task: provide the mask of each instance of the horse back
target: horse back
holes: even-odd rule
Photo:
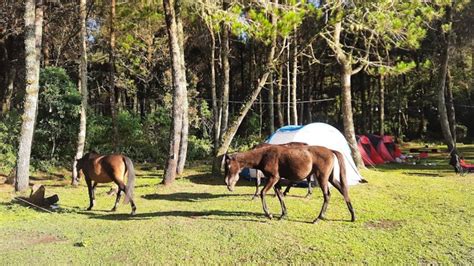
[[[280,146],[274,146],[267,149],[265,155],[262,160],[262,165],[264,165],[264,173],[266,172],[270,174],[278,173],[278,175],[286,178],[290,178],[296,180],[302,180],[306,178],[311,172],[312,168],[312,161],[311,154],[305,149],[301,149],[300,147]]]
[[[114,154],[112,155],[106,155],[98,157],[92,160],[92,173],[90,176],[90,178],[98,183],[103,183],[123,181],[124,177],[128,172],[125,165],[123,156],[118,154]]]

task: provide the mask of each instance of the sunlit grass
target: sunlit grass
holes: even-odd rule
[[[234,193],[227,192],[222,179],[207,175],[210,166],[204,165],[190,168],[172,187],[158,186],[163,172],[154,170],[139,170],[136,194],[137,216],[129,217],[130,207],[121,205],[116,213],[110,212],[115,198],[106,194],[111,186],[102,186],[97,188],[97,204],[93,212],[84,211],[88,204],[87,190],[84,184],[76,188],[68,185],[68,180],[57,179],[36,181],[47,185],[47,195],[59,194],[61,210],[57,213],[49,214],[10,202],[15,195],[9,187],[0,187],[0,263],[5,264],[55,264],[76,263],[87,264],[110,263],[186,263],[191,264],[214,263],[366,263],[388,264],[399,263],[445,263],[468,264],[474,260],[474,180],[474,175],[457,176],[447,164],[446,153],[431,154],[428,159],[415,165],[390,164],[361,171],[369,183],[351,187],[350,192],[358,220],[354,223],[348,222],[350,216],[341,196],[334,190],[327,214],[328,220],[313,224],[309,223],[318,215],[322,202],[320,191],[316,190],[311,199],[305,199],[306,189],[293,189],[286,199],[289,215],[286,221],[270,220],[264,218],[260,200],[251,200],[254,188],[251,182],[241,180]],[[278,217],[280,209],[277,199],[270,195],[268,199],[270,210]],[[474,146],[460,147],[467,158],[473,158]]]

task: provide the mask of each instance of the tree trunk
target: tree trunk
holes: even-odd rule
[[[368,115],[368,110],[369,105],[367,101],[367,97],[366,92],[367,91],[366,84],[366,75],[364,74],[362,75],[361,76],[361,81],[360,83],[361,87],[361,91],[362,111],[362,132],[363,134],[367,134],[368,133],[367,129]]]
[[[174,92],[173,97],[173,107],[172,111],[173,123],[170,138],[169,157],[167,161],[164,178],[162,183],[166,185],[172,184],[176,178],[178,158],[180,147],[182,124],[182,112],[183,114],[182,104],[179,102],[182,98],[185,91],[186,82],[184,73],[182,73],[181,49],[179,44],[178,29],[175,15],[174,0],[164,0],[163,3],[165,14],[171,58],[172,62],[172,72]]]
[[[287,58],[286,69],[287,75],[286,79],[287,89],[287,124],[289,125],[293,124],[291,122],[291,89],[290,70],[290,48],[291,44],[290,40],[287,40],[288,44],[287,49]]]
[[[16,78],[16,66],[10,63],[8,73],[6,90],[3,97],[2,101],[1,114],[5,114],[9,112],[11,107],[11,101],[13,94],[14,86],[14,82]]]
[[[35,7],[35,0],[25,0],[25,11],[24,15],[25,25],[25,79],[26,91],[24,103],[24,113],[22,117],[22,123],[17,163],[15,186],[15,191],[23,191],[29,187],[29,171],[31,151],[38,101],[39,83],[40,60],[41,52],[42,31],[43,17],[43,2],[39,0]]]
[[[83,157],[83,155],[86,137],[86,130],[87,108],[88,100],[87,77],[87,32],[86,23],[87,9],[86,0],[80,0],[79,10],[80,14],[80,37],[81,43],[80,47],[81,51],[79,72],[80,74],[79,85],[81,96],[81,104],[80,121],[78,137],[77,145],[77,149],[75,159],[73,163],[72,176],[72,185],[78,185],[78,174],[76,168],[77,160]]]
[[[352,70],[351,65],[347,64],[341,66],[341,73],[342,95],[342,109],[344,129],[344,134],[347,140],[351,150],[352,156],[358,168],[362,168],[364,165],[360,153],[358,149],[356,140],[353,120],[353,116],[351,100],[351,74]]]
[[[298,126],[298,121],[297,100],[297,73],[298,69],[297,44],[297,38],[296,33],[295,31],[294,39],[294,43],[292,51],[292,60],[293,58],[292,67],[292,73],[291,96],[291,107],[293,124]]]
[[[270,80],[268,97],[269,101],[269,110],[268,108],[269,116],[269,133],[271,134],[275,131],[274,124],[274,119],[275,121],[274,114],[274,88],[273,71],[270,75]]]
[[[109,58],[109,65],[110,69],[109,76],[109,89],[110,105],[112,121],[112,128],[113,132],[112,139],[112,145],[115,152],[117,152],[118,146],[118,133],[116,104],[115,89],[115,33],[114,24],[116,9],[116,0],[110,0],[110,12],[109,25],[110,29]]]
[[[225,133],[227,129],[228,125],[229,113],[229,106],[228,102],[229,100],[230,78],[230,74],[229,55],[230,51],[229,44],[229,29],[227,25],[223,22],[222,29],[222,44],[221,42],[222,47],[221,51],[222,69],[223,73],[222,90],[221,101],[222,99],[221,135]],[[223,3],[223,9],[227,10],[229,3],[224,0]]]
[[[385,79],[384,75],[380,75],[379,78],[379,132],[380,136],[383,136],[385,132],[384,131],[384,118],[385,113],[384,106],[385,83]]]
[[[214,125],[214,141],[213,154],[216,154],[219,147],[220,132],[220,128],[219,109],[217,103],[216,79],[215,64],[215,53],[216,43],[215,36],[213,31],[212,26],[209,26],[209,30],[211,39],[210,70],[211,80],[211,90],[212,106]]]
[[[241,123],[257,98],[266,82],[273,68],[273,62],[275,51],[276,43],[276,39],[277,35],[275,29],[272,33],[272,39],[271,46],[268,53],[265,67],[265,71],[259,80],[257,86],[248,97],[244,102],[245,103],[241,108],[238,114],[235,119],[234,119],[225,133],[223,133],[221,144],[216,155],[214,159],[213,166],[212,170],[214,175],[219,175],[223,156],[228,150],[233,139]],[[277,22],[276,15],[272,13],[271,18],[272,24],[275,28]],[[272,1],[277,4],[278,0]]]
[[[283,66],[281,63],[279,66],[278,76],[277,93],[276,98],[277,102],[276,106],[277,110],[278,122],[278,127],[283,127],[284,125],[284,120],[282,108],[282,101],[281,103],[282,96],[283,76]]]
[[[340,71],[342,96],[342,113],[344,128],[344,134],[350,147],[352,155],[357,167],[361,168],[365,167],[362,160],[361,155],[358,149],[355,134],[351,98],[351,76],[357,72],[352,69],[352,59],[345,54],[341,46],[340,39],[342,28],[342,22],[338,22],[334,25],[333,40],[328,43],[335,54],[340,67]]]
[[[446,81],[448,69],[449,56],[450,36],[449,32],[444,35],[444,40],[440,55],[440,72],[439,76],[438,105],[438,110],[442,133],[446,143],[450,152],[456,152],[456,145],[452,136],[449,123],[445,99],[446,85]],[[446,18],[447,22],[452,22],[452,15],[451,8],[447,6],[446,11]]]
[[[182,106],[182,125],[180,147],[177,170],[177,174],[180,175],[184,170],[187,155],[189,127],[188,110],[187,86],[186,75],[185,55],[184,50],[184,34],[182,21],[181,16],[181,0],[176,0],[175,5],[176,19],[178,34],[178,38],[180,49],[180,62],[184,83],[182,89],[182,93],[180,102]]]
[[[447,92],[446,94],[447,98],[448,118],[450,126],[450,129],[454,144],[455,142],[456,144],[456,137],[457,139],[456,132],[456,121],[454,103],[453,99],[452,84],[452,79],[450,70],[448,65],[447,76],[446,84]]]

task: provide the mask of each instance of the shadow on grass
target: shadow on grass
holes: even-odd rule
[[[142,195],[141,197],[148,200],[164,200],[173,201],[192,202],[196,202],[202,200],[216,199],[220,198],[229,197],[239,197],[244,195],[242,194],[222,194],[202,193],[198,193],[178,192],[180,193],[164,194],[152,194]]]
[[[225,179],[223,176],[219,177],[216,177],[211,174],[197,174],[195,175],[191,175],[183,178],[190,180],[193,183],[197,184],[208,185],[223,186],[225,189]],[[236,185],[237,187],[241,186],[250,186],[255,187],[255,183],[254,179],[250,180],[246,180],[248,179],[241,177]],[[262,183],[261,185],[265,184],[265,178],[262,178]]]
[[[161,211],[145,213],[139,213],[132,215],[125,213],[99,214],[92,212],[83,211],[77,213],[87,215],[90,219],[109,220],[147,220],[160,217],[180,217],[192,219],[201,219],[223,221],[238,221],[264,223],[275,222],[292,222],[306,224],[313,224],[313,220],[299,220],[286,218],[283,220],[279,220],[279,216],[274,216],[274,219],[271,220],[265,217],[264,213],[256,212],[233,211],[215,210],[209,211]],[[328,222],[345,223],[351,223],[350,219],[325,219],[317,222],[316,224]]]
[[[144,213],[138,213],[132,216],[132,215],[123,213],[103,214],[98,214],[91,212],[78,212],[88,216],[92,219],[113,220],[144,220],[153,218],[158,217],[184,217],[192,219],[204,218],[212,220],[214,218],[209,216],[229,217],[232,218],[238,217],[237,219],[245,221],[254,221],[263,222],[260,220],[256,220],[255,217],[264,217],[263,214],[254,212],[227,211],[217,210],[213,210],[209,211],[163,211]],[[241,218],[243,217],[249,217],[247,218]],[[236,220],[234,219],[228,219],[231,220]]]

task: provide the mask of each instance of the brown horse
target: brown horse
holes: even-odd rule
[[[276,144],[262,143],[255,146],[254,145],[254,149],[260,148],[263,147],[268,147],[273,145],[277,145],[291,147],[295,147],[308,146],[308,144],[303,142],[289,142],[291,143],[281,144]],[[261,178],[263,177],[260,171],[256,171],[256,177],[255,182],[256,190],[252,198],[253,201],[259,194],[259,189],[261,182]],[[311,196],[313,191],[312,187],[311,182],[313,175],[311,175],[307,177],[308,189],[308,191],[305,197],[307,197]],[[286,196],[289,192],[291,188],[292,187],[298,183],[299,182],[292,182],[290,181],[282,195]]]
[[[121,196],[121,192],[125,192],[125,198],[124,203],[126,204],[130,202],[132,210],[131,214],[134,215],[136,211],[136,206],[133,200],[133,195],[135,179],[135,173],[133,164],[130,158],[119,154],[107,155],[100,155],[94,152],[90,152],[85,154],[82,158],[77,161],[77,173],[82,169],[88,188],[90,203],[90,205],[87,210],[91,210],[93,208],[95,201],[95,188],[98,183],[106,183],[113,182],[118,185],[118,190],[116,200],[112,211],[115,211],[120,200]],[[126,186],[123,179],[127,176],[127,184]]]
[[[272,219],[265,200],[266,193],[273,187],[280,202],[282,212],[281,219],[287,217],[287,212],[280,186],[278,182],[283,175],[291,181],[302,181],[310,175],[314,174],[323,193],[324,202],[319,215],[313,222],[314,223],[320,219],[324,219],[330,197],[329,182],[343,195],[351,215],[351,221],[355,221],[355,214],[349,198],[346,177],[344,159],[341,153],[320,146],[294,147],[272,145],[274,146],[262,147],[249,151],[225,156],[225,173],[226,177],[225,181],[227,186],[230,191],[234,190],[235,185],[239,178],[239,173],[243,167],[248,167],[260,170],[268,179],[267,183],[260,193],[263,209],[267,217]],[[340,181],[336,180],[333,175],[334,163],[334,155],[336,156],[340,167]]]

